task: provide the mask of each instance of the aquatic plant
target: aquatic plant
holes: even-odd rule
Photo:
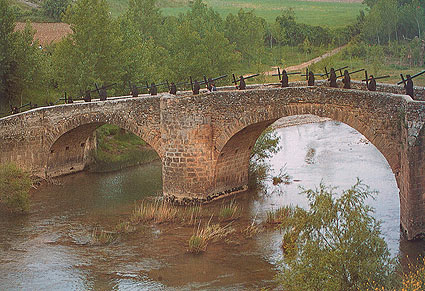
[[[252,223],[242,230],[242,232],[246,238],[251,238],[255,235],[260,232],[260,228],[258,224],[255,224],[254,222]]]
[[[279,224],[281,223],[292,214],[292,207],[288,206],[283,206],[274,211],[267,211],[266,214],[266,223],[269,224]]]
[[[178,211],[177,206],[175,206],[162,200],[157,200],[153,203],[149,203],[144,201],[134,210],[130,219],[131,222],[135,223],[152,221],[155,223],[162,223],[174,221],[178,218]]]
[[[188,247],[188,252],[192,253],[197,254],[201,252],[205,251],[208,243],[205,239],[205,238],[200,236],[196,234],[193,234],[189,240]]]
[[[4,204],[10,211],[15,212],[19,212],[24,213],[29,211],[30,207],[30,202],[29,191],[32,185],[32,181],[28,174],[14,164],[5,164],[0,166],[0,203]]]
[[[234,200],[230,200],[232,201],[227,205],[223,205],[220,210],[219,214],[220,220],[225,221],[233,220],[239,218],[241,214],[241,210],[238,205]]]
[[[189,240],[188,247],[188,252],[197,254],[206,250],[208,243],[211,241],[215,242],[226,237],[235,231],[232,227],[230,227],[231,223],[224,226],[220,226],[219,224],[210,224],[212,219],[212,215],[209,221],[204,228],[200,228],[200,222],[198,225],[196,233],[193,234]]]
[[[99,231],[98,228],[94,228],[91,234],[90,244],[93,245],[106,245],[112,243],[116,238],[117,237],[115,232],[108,231],[102,230]]]

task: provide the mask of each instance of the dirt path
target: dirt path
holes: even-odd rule
[[[32,8],[40,8],[40,5],[35,3],[24,0],[17,0],[17,1],[22,3]]]
[[[285,68],[286,71],[298,71],[307,68],[307,67],[320,61],[325,58],[332,56],[339,52],[348,45],[344,45],[344,46],[339,47],[332,50],[320,56],[310,60],[301,64],[292,66]],[[271,67],[275,70],[264,72],[265,75],[271,75],[276,74],[277,67]]]

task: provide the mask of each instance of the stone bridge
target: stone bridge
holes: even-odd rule
[[[401,225],[410,240],[425,232],[425,130],[423,125],[425,121],[425,101],[425,90],[418,87],[416,101],[403,94],[402,87],[387,85],[378,85],[379,92],[367,92],[360,83],[355,84],[355,89],[348,90],[326,87],[323,83],[313,87],[307,87],[295,82],[290,88],[280,88],[275,84],[249,86],[248,90],[238,91],[227,88],[219,88],[220,91],[193,96],[186,91],[175,96],[164,93],[157,96],[125,97],[112,98],[105,102],[77,103],[40,108],[0,119],[0,163],[13,162],[35,175],[43,177],[56,176],[82,170],[90,160],[90,153],[96,146],[94,130],[105,123],[114,124],[139,136],[156,150],[162,161],[163,183],[163,194],[170,200],[189,202],[205,202],[221,196],[246,190],[248,182],[248,168],[251,151],[258,137],[267,127],[280,118],[292,115],[313,114],[345,123],[363,134],[385,157],[395,176],[400,192],[400,216]]]

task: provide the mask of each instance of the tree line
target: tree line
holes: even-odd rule
[[[402,40],[416,36],[423,37],[425,22],[424,0],[365,0],[370,10],[367,15],[361,11],[355,24],[333,29],[297,23],[293,9],[284,10],[274,23],[268,23],[252,11],[242,9],[236,14],[230,14],[224,18],[200,0],[191,1],[189,10],[176,16],[164,16],[156,5],[157,0],[129,0],[128,10],[118,18],[111,17],[106,0],[78,0],[74,2],[46,0],[43,4],[43,11],[52,18],[69,23],[73,32],[61,41],[40,50],[37,42],[32,40],[34,32],[28,24],[23,32],[14,32],[16,13],[6,0],[0,0],[0,112],[10,105],[28,102],[43,103],[57,99],[60,92],[66,91],[69,96],[80,96],[86,89],[93,89],[93,84],[117,83],[111,94],[128,94],[129,83],[138,84],[147,81],[171,80],[177,82],[186,81],[189,75],[200,79],[203,75],[214,76],[225,73],[252,69],[268,62],[269,47],[294,46],[301,50],[315,46],[342,45],[354,38],[370,44],[395,39]],[[396,7],[396,23],[388,21],[388,7]]]

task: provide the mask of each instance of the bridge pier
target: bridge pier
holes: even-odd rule
[[[409,103],[404,109],[406,113],[404,117],[402,113],[401,123],[402,129],[401,156],[401,166],[399,175],[396,175],[400,191],[400,225],[409,240],[425,235],[425,129],[424,125],[425,111],[420,107],[418,103]]]
[[[181,99],[170,96],[161,97],[161,126],[161,143],[164,154],[162,166],[163,178],[163,193],[166,198],[170,200],[188,203],[195,202],[201,202],[207,199],[208,193],[214,190],[213,183],[213,162],[212,131],[211,116],[199,114],[195,111],[191,112]]]

